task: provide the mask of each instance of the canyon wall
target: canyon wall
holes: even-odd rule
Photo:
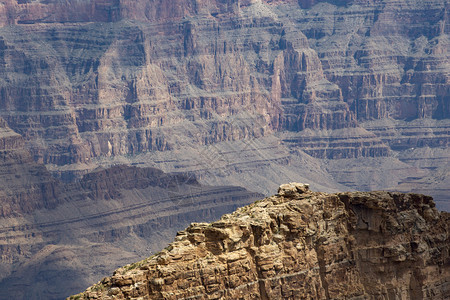
[[[1,32],[2,82],[1,93],[2,114],[11,128],[26,137],[32,147],[34,158],[47,164],[64,165],[89,162],[92,158],[133,154],[155,150],[162,151],[179,146],[181,138],[189,137],[188,142],[206,144],[264,136],[275,130],[302,131],[306,129],[331,130],[358,126],[357,120],[385,119],[448,118],[448,78],[443,65],[448,64],[444,3],[437,0],[427,9],[419,5],[408,14],[415,21],[386,36],[387,29],[379,29],[381,20],[365,17],[381,9],[388,19],[395,4],[372,3],[350,18],[345,17],[345,9],[321,2],[309,10],[301,9],[296,2],[275,2],[247,1],[209,2],[167,1],[163,2],[91,1],[52,2],[26,1],[17,4],[5,2],[4,7],[15,7],[17,12],[11,24],[29,24],[21,26],[3,26]],[[342,151],[342,157],[369,156],[386,156],[388,147],[379,140],[376,144],[364,143],[365,151],[354,153]],[[331,34],[323,28],[325,21],[311,21],[324,10],[332,16],[324,15],[323,19],[336,18],[336,30]],[[421,15],[430,13],[436,15],[418,31],[427,35],[411,34],[408,27],[420,26]],[[321,151],[306,151],[316,157],[329,157]],[[446,133],[438,142],[439,146],[447,145]],[[397,19],[382,20],[399,27]],[[349,26],[357,22],[361,27]],[[186,122],[190,123],[186,134]]]
[[[449,140],[448,5],[444,0],[435,0],[422,4],[412,1],[342,1],[332,4],[326,1],[118,1],[2,1],[4,18],[0,32],[0,97],[1,115],[12,129],[23,136],[34,160],[44,163],[57,175],[69,180],[82,175],[113,157],[133,157],[145,152],[178,150],[191,143],[199,146],[261,138],[281,132],[290,132],[290,138],[279,141],[320,159],[350,159],[392,156],[391,150],[401,151],[417,147],[446,148]],[[433,120],[426,132],[409,123],[416,120]]]
[[[197,0],[133,1],[121,0],[0,0],[0,212],[2,291],[14,298],[60,298],[85,287],[118,266],[158,250],[175,231],[171,226],[202,218],[210,220],[253,199],[255,194],[230,185],[238,185],[267,195],[282,182],[305,180],[315,189],[330,192],[356,189],[424,192],[433,196],[440,209],[449,210],[450,163],[449,52],[449,4],[443,0],[420,1],[404,0],[359,1]],[[58,276],[58,283],[51,285],[55,268],[74,277]],[[97,265],[87,264],[92,255],[100,260]],[[32,267],[44,276],[37,280],[34,272],[26,272]],[[89,268],[97,270],[86,278]],[[162,174],[156,167],[173,174]]]
[[[380,192],[361,192],[330,194],[309,191],[307,185],[291,183],[281,186],[277,195],[256,202],[224,216],[217,222],[191,224],[186,230],[179,232],[174,242],[162,251],[142,261],[124,266],[83,293],[70,297],[70,299],[179,299],[184,298],[211,299],[366,299],[379,297],[397,299],[446,299],[450,294],[448,280],[450,276],[449,257],[449,214],[437,211],[431,198],[423,195]]]
[[[436,0],[426,5],[408,1],[387,1],[362,3],[349,1],[333,5],[327,2],[259,1],[167,1],[163,2],[124,1],[3,1],[4,10],[11,11],[2,29],[1,55],[3,62],[1,96],[2,114],[11,128],[28,138],[35,160],[58,166],[90,162],[92,158],[133,154],[149,151],[162,151],[180,146],[180,140],[188,136],[187,142],[205,144],[264,136],[275,130],[300,132],[306,129],[331,130],[359,126],[357,121],[393,119],[408,120],[425,118],[448,119],[448,45],[447,3]],[[390,144],[397,145],[398,141],[365,139],[370,133],[360,133],[363,151],[348,151],[327,134],[317,142],[336,150],[325,152],[298,138],[308,154],[322,158],[387,156]],[[407,147],[421,146],[444,147],[448,142],[448,123],[434,128],[435,136],[419,142],[408,142]],[[6,26],[9,24],[29,24],[21,26]]]

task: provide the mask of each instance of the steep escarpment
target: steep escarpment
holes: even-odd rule
[[[26,137],[32,147],[34,158],[46,164],[59,166],[90,163],[93,159],[121,155],[132,155],[149,151],[164,151],[180,147],[183,142],[203,145],[262,137],[278,130],[299,131],[310,129],[318,131],[357,127],[356,116],[345,100],[340,87],[326,78],[319,56],[310,46],[306,36],[280,19],[274,6],[261,2],[198,3],[196,8],[188,6],[184,1],[170,1],[164,5],[155,3],[148,10],[154,12],[163,7],[185,7],[181,16],[174,9],[169,16],[159,15],[160,21],[140,18],[138,9],[125,14],[116,22],[94,24],[80,18],[68,24],[64,19],[43,24],[43,19],[37,18],[26,26],[6,26],[1,29],[2,47],[1,56],[4,63],[0,71],[5,79],[2,85],[2,114],[11,128]],[[27,7],[66,4],[58,1],[52,3],[30,3]],[[117,4],[119,9],[128,10],[128,2]],[[381,151],[371,151],[372,155],[387,155]],[[377,147],[388,148],[379,141]],[[370,150],[371,142],[363,146]],[[228,11],[224,6],[237,8]],[[56,10],[52,16],[59,17]],[[350,152],[345,156],[355,156]],[[360,136],[363,140],[367,133]]]
[[[431,119],[441,120],[449,118],[448,101],[449,90],[448,86],[449,78],[445,71],[449,57],[448,49],[449,17],[448,3],[437,1],[426,3],[399,1],[369,1],[362,5],[356,1],[343,1],[334,5],[328,1],[315,1],[316,4],[305,10],[285,10],[308,39],[309,44],[317,53],[320,58],[322,68],[326,78],[340,87],[342,96],[356,114],[357,119],[362,122],[378,119],[394,119],[398,120]],[[437,138],[444,144],[448,144],[448,137]]]
[[[54,208],[58,201],[56,194],[61,192],[58,182],[47,170],[45,166],[35,163],[29,152],[25,149],[25,142],[22,136],[12,130],[3,119],[0,118],[0,199],[1,203],[0,210],[0,217],[8,217],[24,213],[28,213],[40,208]]]
[[[99,166],[107,167],[117,163],[139,163],[169,171],[182,169],[219,184],[231,184],[234,179],[255,190],[261,190],[258,184],[272,188],[280,185],[275,180],[293,180],[299,176],[327,185],[328,189],[340,190],[350,181],[344,176],[340,176],[343,164],[361,166],[355,177],[364,178],[370,161],[377,160],[394,171],[380,170],[376,177],[392,174],[389,185],[370,181],[353,180],[347,188],[361,189],[373,184],[378,189],[404,189],[411,180],[440,182],[434,171],[449,162],[437,154],[448,148],[449,90],[448,55],[449,9],[445,0],[422,2],[404,0],[362,1],[270,1],[266,0],[188,1],[181,0],[155,1],[82,0],[76,1],[25,1],[5,0],[0,2],[0,115],[11,129],[21,135],[34,160],[47,166],[51,173],[67,181],[78,178]],[[210,172],[213,158],[198,153],[238,153],[221,159],[222,167]],[[408,152],[421,147],[426,163],[415,161]],[[448,179],[439,188],[445,191],[435,195],[439,203],[449,200],[444,196]],[[258,146],[268,140],[279,145],[262,148]],[[267,176],[252,180],[254,169]],[[294,175],[281,179],[277,171]],[[319,170],[304,174],[298,170]],[[255,159],[242,162],[243,156]],[[152,160],[142,159],[148,153]],[[304,161],[313,162],[305,167]]]
[[[175,241],[162,251],[144,260],[118,269],[113,276],[105,278],[85,292],[70,299],[139,299],[184,299],[188,298],[205,299],[217,298],[230,299],[298,299],[357,299],[377,297],[419,299],[447,299],[450,293],[448,282],[450,276],[449,259],[449,213],[436,211],[432,198],[423,195],[382,192],[360,192],[329,194],[309,191],[307,185],[291,183],[281,186],[277,195],[256,202],[224,216],[218,221],[211,223],[194,223],[184,230],[179,232]]]

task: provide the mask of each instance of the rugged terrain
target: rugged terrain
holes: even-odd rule
[[[332,1],[310,0],[157,0],[0,0],[0,280],[1,298],[60,298],[85,287],[116,267],[160,249],[175,232],[196,218],[212,220],[225,212],[253,201],[256,192],[268,195],[283,182],[296,181],[311,182],[311,189],[327,192],[354,190],[384,190],[424,193],[433,196],[439,209],[450,211],[450,153],[449,148],[450,108],[449,3],[445,0],[352,0]]]
[[[106,278],[83,293],[69,299],[376,299],[448,299],[450,295],[450,213],[437,211],[431,198],[423,195],[388,192],[353,192],[330,194],[309,191],[308,185],[292,183],[281,186],[277,195],[256,202],[224,216],[218,221],[211,223],[194,223],[178,233],[175,241],[162,251],[142,261],[127,265],[115,271],[113,276]]]
[[[98,167],[120,163],[153,166],[169,172],[194,172],[202,182],[212,184],[239,184],[268,194],[282,182],[305,179],[320,190],[383,189],[407,191],[424,191],[433,195],[439,207],[448,210],[449,130],[449,4],[446,0],[314,1],[225,0],[200,1],[170,0],[165,1],[85,0],[72,1],[4,0],[0,2],[0,113],[11,129],[22,136],[35,161],[45,164],[50,171],[64,180],[73,180]]]

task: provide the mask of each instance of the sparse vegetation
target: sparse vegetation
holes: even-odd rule
[[[163,249],[169,251],[170,251],[174,248],[173,247],[171,244],[169,245],[168,246]]]
[[[104,283],[99,283],[95,285],[92,288],[93,291],[103,291],[107,289],[107,287],[102,284]]]
[[[158,254],[155,254],[138,262],[133,263],[125,266],[123,268],[125,272],[128,271],[135,269],[137,269],[143,266],[148,263],[151,259],[155,257]],[[165,248],[167,249],[168,247],[172,247],[170,246],[169,246]]]

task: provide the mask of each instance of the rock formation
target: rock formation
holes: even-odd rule
[[[405,189],[412,177],[422,182],[429,180],[437,184],[436,189],[447,191],[448,180],[440,184],[433,171],[448,162],[448,153],[442,157],[438,154],[449,146],[449,100],[448,54],[449,8],[445,0],[432,0],[425,4],[410,0],[356,1],[273,1],[265,0],[189,1],[181,0],[149,1],[101,0],[53,1],[5,0],[0,2],[0,98],[1,116],[10,128],[22,136],[35,161],[44,163],[53,174],[67,180],[78,178],[99,166],[110,166],[117,160],[130,164],[141,154],[160,152],[158,161],[144,164],[172,171],[183,166],[205,164],[207,157],[193,162],[189,155],[221,143],[237,151],[240,142],[276,136],[279,146],[269,157],[281,151],[290,152],[289,161],[297,160],[299,152],[324,160],[346,159],[348,165],[359,164],[363,173],[368,158],[378,158],[396,168],[395,174],[403,173],[405,163],[409,165],[409,176],[392,177],[389,186],[379,183],[376,188]],[[325,163],[324,169],[336,178],[311,182],[329,182],[328,188],[338,190],[349,181],[339,176],[340,169],[333,169],[334,163]],[[424,160],[430,163],[417,162],[404,151],[425,147],[431,148]],[[284,168],[283,173],[294,173],[301,166],[266,161],[273,168]],[[220,184],[230,184],[230,180],[216,173],[212,174]],[[349,188],[364,188],[367,182],[349,184]],[[226,166],[231,173],[238,162],[233,159]],[[268,174],[264,185],[278,186]],[[437,193],[438,204],[448,201]],[[195,145],[190,154],[185,149],[185,145]],[[261,148],[249,149],[259,156]],[[199,178],[211,175],[200,171]],[[260,163],[268,157],[256,157]],[[256,189],[253,182],[246,187]],[[185,171],[199,171],[191,167]]]
[[[236,186],[267,195],[281,183],[294,180],[310,182],[312,189],[327,192],[350,190],[379,190],[425,192],[433,196],[439,209],[449,210],[450,165],[449,51],[449,5],[447,0],[414,1],[410,0],[344,0],[340,1],[288,0],[0,0],[0,271],[0,289],[11,298],[57,298],[83,288],[129,258],[135,260],[146,253],[146,246],[155,249],[174,232],[156,230],[202,217],[211,221],[216,216],[253,200],[254,194]],[[98,258],[99,263],[94,274],[87,278],[85,270],[90,256]],[[66,271],[71,263],[73,278],[50,275]],[[117,256],[123,259],[112,266]]]
[[[1,203],[0,210],[0,218],[4,218],[25,214],[41,208],[51,208],[55,206],[57,202],[55,194],[62,192],[57,180],[53,178],[44,166],[34,162],[29,152],[24,148],[25,142],[21,136],[9,128],[4,120],[0,118],[0,180],[1,184],[0,189],[0,199]]]
[[[450,214],[437,211],[432,198],[423,195],[386,192],[353,192],[330,194],[309,191],[308,185],[291,183],[280,186],[278,194],[241,208],[213,223],[194,223],[178,233],[175,241],[159,253],[142,261],[124,266],[86,291],[68,299],[367,299],[378,298],[401,299],[448,299],[450,292],[449,284],[450,274],[449,236]]]

